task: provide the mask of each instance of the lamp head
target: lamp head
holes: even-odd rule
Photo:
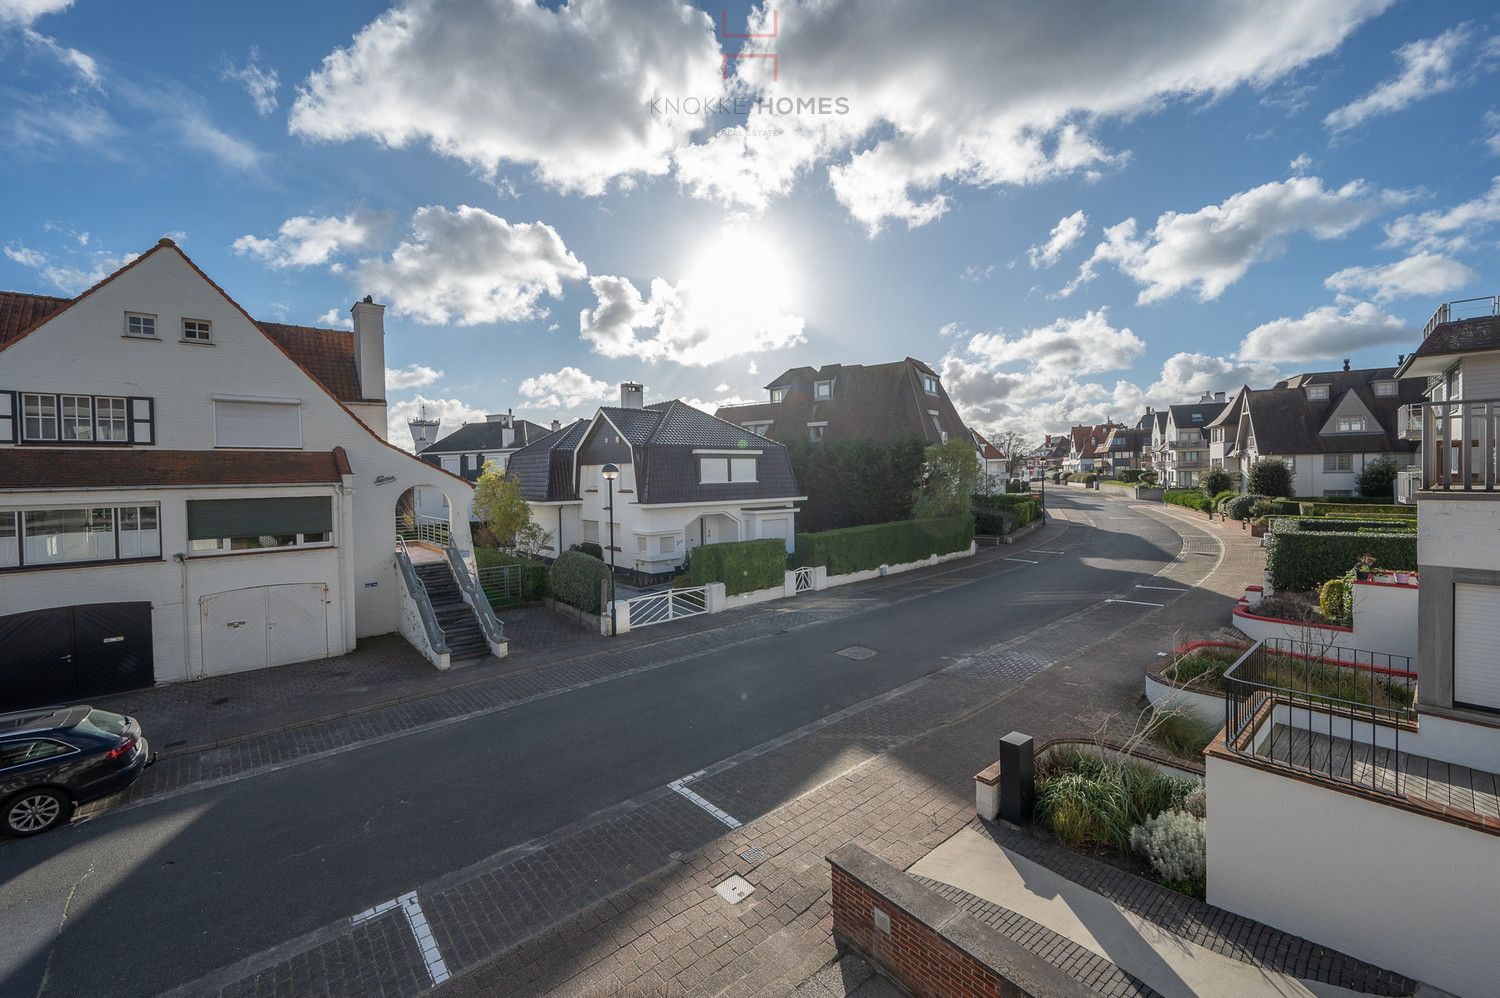
[[[618,477],[620,470],[617,466],[611,463],[603,466],[601,470],[602,476],[606,481],[613,481]]]

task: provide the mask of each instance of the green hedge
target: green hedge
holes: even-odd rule
[[[1080,471],[1068,474],[1066,479],[1068,482],[1092,485],[1099,477],[1097,473]]]
[[[883,564],[894,565],[922,560],[934,554],[944,554],[967,549],[973,541],[975,530],[974,517],[969,514],[876,524],[806,534],[796,533],[794,563],[799,566],[825,566],[830,576],[875,569]]]
[[[1299,511],[1303,516],[1323,516],[1332,517],[1355,516],[1363,517],[1382,516],[1389,518],[1417,518],[1417,509],[1415,505],[1366,503],[1360,504],[1346,504],[1340,499],[1326,501],[1301,503]]]
[[[694,587],[714,582],[724,582],[726,595],[735,595],[784,585],[787,560],[785,542],[777,538],[700,545],[691,551],[687,573]]]
[[[1168,490],[1163,493],[1163,502],[1202,511],[1210,508],[1213,501],[1198,490]]]
[[[1337,525],[1337,521],[1278,518],[1274,522],[1267,550],[1267,567],[1273,585],[1277,590],[1304,591],[1319,587],[1325,580],[1345,574],[1365,554],[1372,555],[1378,565],[1394,570],[1415,570],[1417,566],[1417,538],[1414,530],[1362,530],[1364,523],[1346,523],[1349,529],[1341,531],[1327,528]]]
[[[1242,521],[1249,518],[1251,509],[1258,503],[1264,501],[1267,497],[1251,494],[1234,496],[1223,504],[1223,510],[1231,520]]]
[[[1119,488],[1134,488],[1135,483],[1122,480],[1110,479],[1100,481],[1100,486],[1107,486]]]
[[[1394,532],[1415,534],[1417,528],[1415,522],[1409,519],[1338,518],[1301,517],[1276,517],[1273,522],[1294,524],[1294,529],[1304,532],[1333,533],[1365,532],[1386,533]]]
[[[1028,495],[1012,494],[974,497],[973,506],[976,533],[991,536],[1004,535],[1040,517],[1040,503]]]
[[[577,549],[565,553],[552,564],[550,572],[551,591],[554,598],[589,613],[598,614],[601,609],[601,583],[609,578],[609,567],[601,560]]]

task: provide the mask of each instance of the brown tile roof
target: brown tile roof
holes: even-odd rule
[[[339,400],[345,402],[363,401],[355,361],[353,333],[347,331],[258,321],[257,325],[280,346],[289,356]]]
[[[110,488],[156,486],[211,485],[237,486],[270,485],[337,484],[349,470],[349,462],[342,448],[321,452],[273,451],[197,451],[138,449],[33,448],[21,447],[0,450],[0,489]]]
[[[0,346],[16,339],[42,320],[70,304],[70,299],[19,292],[0,291]]]

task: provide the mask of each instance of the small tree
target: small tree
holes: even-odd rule
[[[944,443],[928,447],[925,452],[926,462],[923,479],[913,513],[918,518],[942,516],[968,511],[980,476],[980,469],[971,443],[965,439],[953,438]]]
[[[1292,492],[1292,479],[1291,470],[1283,460],[1272,457],[1259,457],[1252,463],[1247,476],[1247,490],[1249,494],[1277,498],[1290,496]]]
[[[487,463],[476,485],[473,506],[475,515],[487,525],[500,545],[515,548],[518,535],[531,523],[530,506],[521,495],[519,478],[506,474],[493,463]]]
[[[1198,485],[1200,490],[1205,496],[1212,498],[1220,493],[1232,488],[1233,483],[1230,474],[1221,467],[1210,467],[1199,476]]]
[[[550,549],[553,533],[545,530],[538,523],[530,522],[516,532],[514,546],[517,553],[528,558],[535,559],[539,557],[543,551]]]
[[[1383,455],[1366,463],[1356,478],[1355,483],[1360,495],[1366,497],[1378,497],[1390,499],[1394,498],[1394,484],[1399,471],[1397,463],[1391,457]]]

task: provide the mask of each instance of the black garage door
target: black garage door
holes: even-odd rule
[[[128,602],[57,608],[0,617],[0,711],[75,700],[153,685],[150,602]]]

